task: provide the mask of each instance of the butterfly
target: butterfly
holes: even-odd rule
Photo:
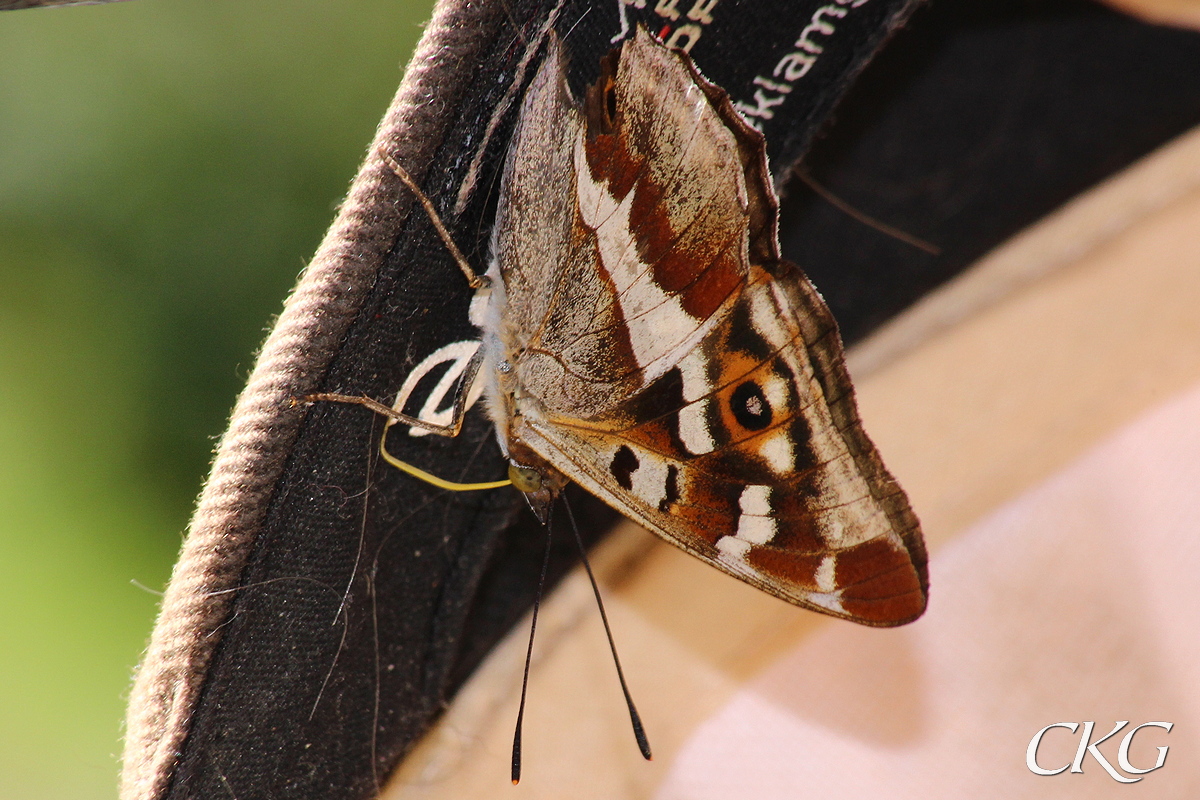
[[[565,59],[555,39],[525,95],[505,162],[486,275],[474,275],[410,177],[392,165],[423,202],[476,292],[471,314],[483,340],[464,378],[452,425],[441,426],[377,407],[418,428],[455,435],[476,375],[513,483],[542,519],[568,480],[576,483],[659,536],[718,569],[795,605],[871,626],[903,625],[924,613],[927,595],[926,555],[918,520],[861,425],[836,325],[826,304],[798,267],[779,257],[777,204],[762,135],[744,123],[724,91],[705,79],[686,54],[666,47],[641,28],[602,60],[599,77],[578,103],[568,87]]]

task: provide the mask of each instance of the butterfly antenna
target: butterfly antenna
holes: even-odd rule
[[[874,218],[843,200],[817,181],[804,169],[797,168],[792,171],[796,177],[827,203],[859,222],[880,232],[934,256],[939,256],[942,251],[940,247],[916,236]]]
[[[651,749],[642,722],[627,685],[598,585],[588,559],[582,539],[571,508],[564,494],[563,499],[582,561],[589,578],[596,600],[616,669],[621,687],[628,709],[633,730],[639,750],[646,760],[652,760]]]
[[[524,668],[519,708],[514,734],[511,765],[511,778],[514,785],[519,783],[521,772],[521,756],[522,730],[533,644],[541,601],[551,553],[552,535],[552,505],[546,522],[547,538],[543,561],[533,607],[530,632]]]

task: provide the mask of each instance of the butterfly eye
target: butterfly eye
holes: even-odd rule
[[[534,493],[540,491],[544,485],[541,473],[535,469],[511,464],[508,469],[508,476],[515,488],[524,493]]]
[[[767,427],[772,422],[772,410],[760,386],[751,380],[737,387],[730,397],[730,408],[734,417],[740,425],[749,430],[761,430]]]

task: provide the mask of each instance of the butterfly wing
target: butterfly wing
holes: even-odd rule
[[[763,231],[774,247],[774,212],[759,200],[770,187],[748,186],[740,130],[733,130],[713,109],[690,69],[673,53],[641,31],[622,48],[619,64],[612,55],[604,61],[601,77],[588,96],[585,114],[569,96],[562,59],[554,46],[527,93],[506,166],[492,247],[504,294],[492,304],[495,329],[504,340],[505,359],[517,365],[521,387],[562,415],[587,418],[601,415],[663,374],[711,330],[745,281],[750,249],[760,246],[747,231]]]
[[[685,358],[602,421],[553,417],[530,420],[523,430],[523,441],[578,483],[673,543],[722,570],[793,603],[869,625],[900,625],[923,613],[926,593],[925,555],[917,520],[859,424],[830,319],[808,306],[804,285],[761,272],[742,290],[737,307]]]
[[[860,424],[835,325],[823,302],[798,269],[778,259],[777,210],[761,137],[744,125],[721,90],[704,81],[686,59],[640,32],[605,64],[581,111],[569,98],[561,62],[554,53],[533,82],[509,158],[495,245],[504,291],[494,335],[510,368],[498,393],[512,399],[501,440],[524,445],[568,477],[660,535],[717,568],[798,605],[871,625],[898,625],[922,614],[926,595],[925,553],[917,521]],[[572,188],[565,224],[548,221],[535,200],[547,180]],[[529,237],[540,223],[553,231],[554,242]]]

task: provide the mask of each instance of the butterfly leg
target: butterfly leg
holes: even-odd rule
[[[431,422],[402,412],[369,397],[334,393],[316,393],[305,396],[299,402],[307,404],[314,402],[337,402],[361,405],[393,421],[449,438],[457,437],[461,430],[474,384],[477,379],[483,358],[483,353],[481,348],[473,354],[464,369],[456,392],[451,422],[444,424]]]
[[[466,278],[471,289],[479,289],[488,286],[487,278],[476,273],[457,246],[446,228],[432,202],[418,186],[406,170],[401,167],[388,153],[382,153],[382,158],[419,201],[442,240]]]
[[[361,405],[395,422],[419,428],[441,436],[455,437],[459,434],[468,406],[469,396],[482,362],[482,352],[477,351],[468,363],[461,378],[454,406],[452,421],[445,425],[434,423],[406,414],[369,397],[329,393],[317,393],[306,396],[298,402],[307,403],[325,401],[347,403]],[[380,455],[388,463],[400,470],[434,486],[454,491],[467,491],[497,488],[512,484],[510,479],[478,483],[461,483],[445,480],[398,459],[386,450],[387,428],[380,440]]]
[[[301,398],[299,402],[306,404],[317,402],[335,402],[361,405],[393,421],[424,430],[434,434],[449,437],[456,437],[462,424],[460,420],[444,425],[430,422],[397,411],[393,408],[366,396],[347,395],[335,393],[314,393]]]

